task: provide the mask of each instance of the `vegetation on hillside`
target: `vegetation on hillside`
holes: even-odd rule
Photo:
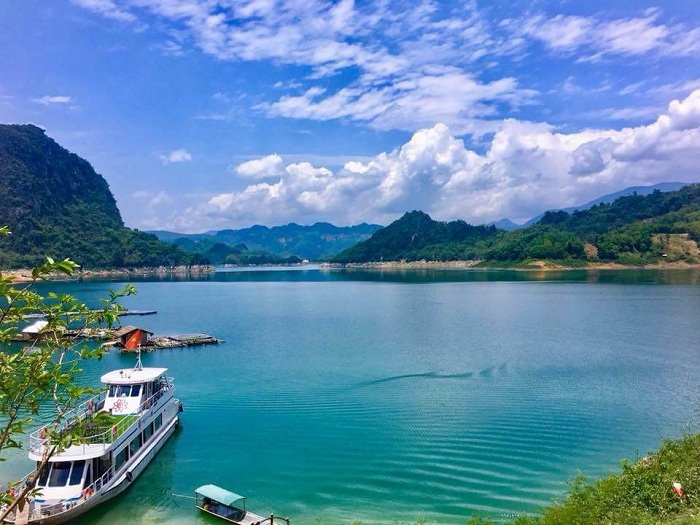
[[[697,263],[700,259],[697,243],[700,239],[700,185],[695,184],[670,192],[656,191],[646,196],[634,195],[622,197],[609,204],[601,204],[586,210],[569,213],[562,211],[546,213],[539,222],[529,227],[508,232],[485,226],[471,226],[461,221],[446,223],[434,221],[426,214],[416,211],[409,213],[385,228],[379,230],[369,239],[337,255],[332,261],[340,263],[429,260],[434,261],[479,260],[486,265],[527,265],[529,261],[544,260],[571,266],[579,266],[594,262],[612,262],[624,264],[652,264],[660,261]]]
[[[153,235],[124,227],[118,208],[107,183],[85,160],[61,147],[39,128],[31,125],[0,125],[0,225],[7,225],[12,233],[0,252],[0,268],[30,267],[42,262],[44,254],[49,253],[58,259],[70,256],[84,268],[103,268],[195,264],[205,262],[201,256],[189,254],[174,246],[161,242]]]
[[[425,260],[447,261],[452,260],[465,260],[477,258],[484,249],[503,233],[494,226],[472,226],[463,221],[443,222],[434,221],[425,213],[418,211],[412,211],[388,226],[378,230],[367,240],[340,253],[331,260],[340,263],[357,263],[404,260],[408,261]]]

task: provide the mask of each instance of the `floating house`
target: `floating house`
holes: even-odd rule
[[[128,326],[115,330],[112,335],[119,339],[120,346],[127,350],[134,350],[141,346],[145,346],[149,344],[149,336],[153,335],[153,332],[134,326]]]

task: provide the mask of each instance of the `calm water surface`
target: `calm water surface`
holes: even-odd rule
[[[434,271],[389,272],[312,270],[225,271],[201,281],[138,281],[139,295],[124,302],[128,307],[159,310],[156,316],[124,318],[125,324],[136,324],[159,334],[208,332],[226,340],[224,345],[158,351],[144,356],[144,365],[169,367],[185,409],[181,429],[129,491],[85,517],[83,525],[179,523],[215,523],[193,511],[192,501],[171,494],[190,494],[199,484],[214,483],[246,495],[252,511],[290,516],[295,524],[408,523],[464,524],[475,512],[502,520],[514,514],[535,512],[566,492],[567,482],[580,471],[594,477],[616,469],[621,458],[644,454],[666,436],[676,436],[696,420],[700,382],[700,288],[698,271],[652,272],[565,272],[559,273]],[[91,302],[121,283],[87,282],[52,285]],[[134,358],[115,352],[88,367],[84,376],[93,383],[110,368],[133,366]],[[2,465],[2,479],[23,474],[30,465],[21,452]]]

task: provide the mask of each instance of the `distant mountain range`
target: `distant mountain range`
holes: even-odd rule
[[[200,253],[216,264],[231,262],[235,263],[242,262],[238,256],[247,253],[256,253],[260,257],[274,255],[285,258],[294,257],[314,261],[328,259],[339,252],[368,238],[382,226],[371,224],[363,224],[347,227],[340,227],[324,222],[318,222],[309,226],[304,226],[294,223],[269,228],[265,226],[256,225],[248,228],[236,230],[230,229],[199,234],[184,234],[167,231],[150,231],[161,240],[172,243],[191,253]]]

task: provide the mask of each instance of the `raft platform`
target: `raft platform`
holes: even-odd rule
[[[117,315],[121,317],[124,316],[140,316],[153,315],[157,314],[157,310],[125,310],[117,312]],[[32,313],[24,316],[25,319],[42,319],[46,318],[46,314],[40,313]],[[101,310],[92,310],[91,313],[97,313]]]
[[[141,345],[141,351],[148,351],[164,348],[175,348],[202,345],[219,344],[224,341],[211,335],[203,333],[195,333],[191,334],[186,334],[166,336],[157,336],[149,338],[147,342]],[[138,352],[138,349],[134,349],[120,348],[121,353],[129,353]]]

